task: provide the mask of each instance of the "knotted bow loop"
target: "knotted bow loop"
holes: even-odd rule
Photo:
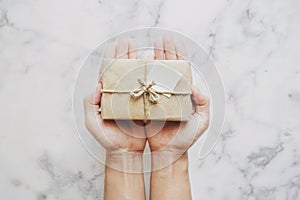
[[[149,84],[147,85],[143,80],[139,79],[138,80],[141,85],[139,88],[135,89],[130,92],[130,96],[135,99],[139,98],[140,97],[145,94],[148,94],[149,96],[149,101],[152,103],[156,104],[160,98],[158,93],[151,87],[157,84],[153,81]]]

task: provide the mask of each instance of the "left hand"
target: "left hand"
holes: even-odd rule
[[[194,87],[192,87],[192,93],[191,97],[193,105],[194,112],[188,122],[171,122],[169,121],[165,122],[153,121],[146,126],[146,132],[150,148],[153,155],[157,154],[156,155],[166,162],[164,158],[168,157],[168,159],[174,159],[178,158],[186,152],[198,139],[202,134],[209,126],[209,98],[203,95]],[[167,37],[163,37],[163,42],[154,42],[154,59],[159,59],[172,60],[183,59],[187,54],[183,44],[179,43],[175,44],[172,36]]]

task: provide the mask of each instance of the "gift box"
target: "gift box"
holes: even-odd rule
[[[106,120],[112,119],[119,120],[142,120],[187,121],[192,114],[191,91],[190,87],[191,81],[191,71],[190,64],[183,60],[150,60],[128,59],[103,59],[101,78],[103,87],[101,101],[101,117]]]

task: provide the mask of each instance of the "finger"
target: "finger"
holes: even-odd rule
[[[95,105],[99,105],[101,102],[101,94],[102,84],[100,81],[97,85],[95,92],[94,92],[86,97],[85,97],[84,101],[85,105],[90,105],[94,106]]]
[[[117,43],[116,52],[116,58],[119,59],[128,59],[128,47],[129,39],[127,38],[120,38]]]
[[[200,93],[201,92],[197,89],[195,89],[197,88],[193,86],[191,87],[192,93],[191,97],[194,105],[200,106],[204,106],[208,104],[209,102],[209,98],[206,96]]]
[[[104,54],[104,58],[115,58],[116,50],[115,43],[111,42],[112,43],[109,43],[106,47]]]
[[[137,59],[138,57],[137,44],[135,40],[131,39],[130,38],[128,45],[128,55],[129,59]]]
[[[161,40],[158,40],[153,43],[154,49],[154,59],[157,60],[164,60],[165,58],[163,46],[163,44]]]
[[[177,58],[175,49],[175,45],[174,40],[172,35],[167,35],[166,37],[166,34],[163,38],[164,51],[165,55],[165,59],[168,60],[176,60]]]
[[[94,105],[100,105],[101,101],[102,93],[102,91],[101,91],[103,87],[102,86],[102,82],[99,82],[96,88],[94,96]]]
[[[180,42],[177,42],[175,46],[176,54],[178,60],[182,60],[187,58],[187,51],[185,46],[183,42],[182,41],[178,41]]]

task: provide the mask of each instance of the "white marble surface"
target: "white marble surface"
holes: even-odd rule
[[[79,66],[89,51],[106,38],[121,31],[144,26],[156,26],[178,30],[190,36],[203,45],[210,53],[222,74],[226,90],[226,120],[223,135],[213,152],[204,160],[191,163],[190,168],[194,199],[239,200],[296,200],[300,199],[300,71],[299,63],[300,41],[300,0],[220,0],[204,1],[156,0],[152,1],[64,0],[0,0],[0,162],[0,199],[14,200],[49,199],[102,199],[103,175],[102,167],[87,153],[77,138],[72,117],[71,101],[73,85]]]

